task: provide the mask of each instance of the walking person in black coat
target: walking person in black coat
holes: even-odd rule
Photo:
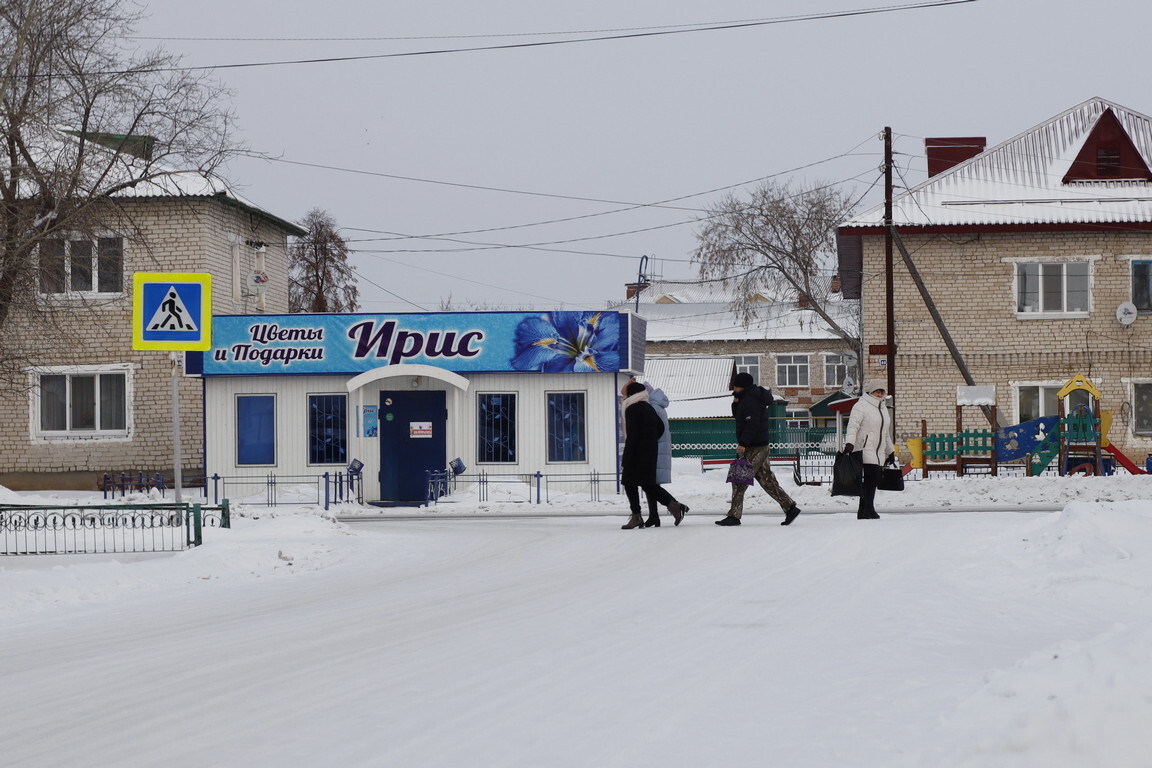
[[[631,514],[628,522],[621,527],[626,530],[645,527],[638,491],[642,488],[650,500],[666,505],[673,516],[676,526],[682,521],[684,507],[665,489],[657,483],[657,458],[659,450],[659,441],[665,429],[663,421],[649,402],[649,395],[643,384],[633,381],[625,387],[622,408],[624,415],[624,446],[621,464],[621,480],[630,506]]]
[[[735,374],[731,383],[733,398],[732,410],[737,434],[737,453],[751,463],[758,483],[784,510],[785,518],[781,525],[790,525],[800,513],[800,509],[778,483],[771,469],[769,445],[770,439],[770,407],[773,401],[772,393],[764,387],[755,385],[751,374],[743,372]],[[747,486],[739,483],[732,483],[732,497],[728,514],[715,524],[723,526],[737,526],[741,524],[743,498]]]

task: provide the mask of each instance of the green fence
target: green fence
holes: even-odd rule
[[[701,419],[670,419],[670,429],[672,440],[672,456],[679,457],[724,458],[734,455],[736,444],[733,418],[705,418]],[[773,418],[770,433],[771,454],[777,456],[805,455],[812,453],[831,454],[836,452],[836,428],[827,426],[811,427],[789,427],[785,418]]]

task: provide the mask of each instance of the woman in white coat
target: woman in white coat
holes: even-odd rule
[[[894,441],[892,435],[892,415],[885,402],[885,384],[879,380],[869,380],[864,383],[864,392],[851,410],[844,449],[846,453],[861,452],[863,465],[863,487],[859,498],[858,519],[879,519],[874,504],[875,494],[883,466],[894,460]]]

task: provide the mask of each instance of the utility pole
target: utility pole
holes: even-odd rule
[[[893,164],[891,127],[885,127],[883,131],[884,153],[885,201],[884,215],[885,247],[886,324],[886,339],[885,348],[886,352],[887,390],[892,399],[893,434],[897,434],[895,420],[896,389],[895,384],[896,376],[895,365],[894,282],[893,227]]]

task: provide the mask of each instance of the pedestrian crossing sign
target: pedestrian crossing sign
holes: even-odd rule
[[[138,272],[134,274],[133,313],[133,348],[139,350],[206,351],[211,347],[211,275],[206,273],[152,273]]]

